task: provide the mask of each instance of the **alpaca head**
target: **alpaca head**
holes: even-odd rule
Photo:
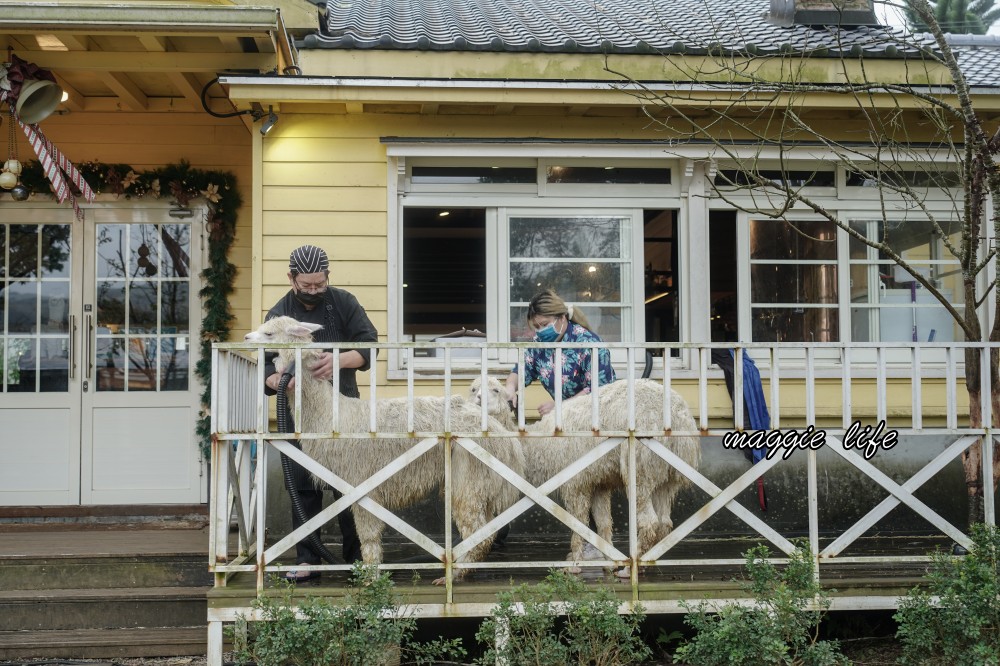
[[[322,329],[322,325],[300,322],[288,316],[281,316],[266,321],[256,330],[245,335],[246,342],[267,343],[305,343],[313,341],[313,332]]]
[[[504,386],[500,381],[492,377],[487,377],[485,389],[482,385],[481,378],[475,378],[469,389],[469,400],[477,405],[482,405],[484,398],[487,402],[487,410],[489,414],[504,416],[509,415],[511,409]]]

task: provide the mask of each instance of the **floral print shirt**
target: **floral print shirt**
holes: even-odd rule
[[[592,349],[562,349],[562,398],[567,399],[581,393],[588,393],[591,387],[591,363]],[[525,351],[525,387],[538,378],[549,394],[554,397],[555,391],[556,374],[554,366],[555,349],[529,349]],[[571,322],[561,342],[601,342],[600,337],[578,324]],[[611,364],[609,349],[598,349],[599,365],[598,385],[603,385],[615,381],[615,374]],[[518,367],[514,366],[513,372],[517,373]]]

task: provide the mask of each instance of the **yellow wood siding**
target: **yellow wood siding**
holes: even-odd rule
[[[106,113],[75,112],[63,115],[51,115],[40,126],[46,136],[75,164],[90,161],[127,164],[138,170],[148,170],[187,160],[196,169],[231,172],[235,176],[244,204],[238,214],[236,236],[229,260],[237,267],[236,290],[230,301],[235,318],[232,339],[240,340],[251,325],[253,311],[251,293],[251,270],[252,266],[250,201],[252,186],[251,134],[238,118],[218,119],[204,113]],[[34,152],[19,132],[18,156],[24,162],[35,158]]]

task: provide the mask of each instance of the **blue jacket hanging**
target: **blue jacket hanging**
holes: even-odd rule
[[[753,359],[744,351],[742,355],[744,415],[744,428],[761,431],[770,430],[770,419],[759,371]],[[713,349],[711,353],[711,361],[722,369],[730,397],[734,400],[735,372],[735,349]],[[744,451],[753,464],[766,458],[768,450],[765,445]],[[757,479],[758,498],[761,509],[766,511],[767,503],[762,478]]]

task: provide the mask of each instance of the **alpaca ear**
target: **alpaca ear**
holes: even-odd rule
[[[297,338],[311,338],[314,332],[323,328],[322,325],[303,322],[298,322],[288,328],[288,333]]]

